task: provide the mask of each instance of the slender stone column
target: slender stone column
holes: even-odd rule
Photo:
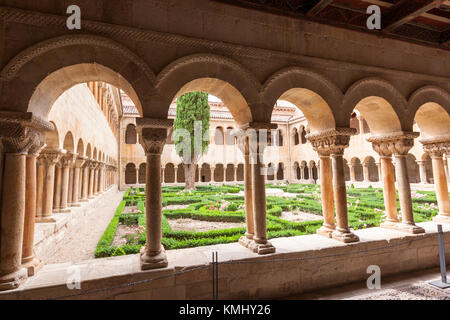
[[[350,230],[348,223],[347,198],[345,181],[343,156],[344,150],[349,146],[350,136],[356,134],[356,129],[352,128],[337,128],[329,131],[307,135],[307,139],[312,143],[315,149],[331,155],[332,165],[332,174],[333,194],[336,213],[336,229],[331,233],[332,238],[346,243],[359,241],[359,237]],[[330,183],[327,173],[329,176],[329,168],[327,171],[327,159],[320,165],[325,169],[322,173],[322,178],[324,182],[327,201],[324,211],[327,210],[328,222],[331,225],[331,220],[330,203],[331,195],[329,195]]]
[[[381,227],[390,228],[395,227],[399,220],[398,221],[397,205],[396,194],[394,176],[394,169],[391,156],[385,156],[381,155],[380,158],[382,172],[383,182],[383,191],[384,201],[386,213],[386,219],[381,225]]]
[[[41,157],[38,157],[37,160],[37,196],[36,213],[36,217],[37,219],[42,218],[43,207],[44,191],[45,166],[45,164]]]
[[[81,191],[80,202],[86,202],[88,201],[89,189],[89,181],[90,171],[89,173],[90,165],[90,160],[86,158],[86,160],[82,168],[82,174],[83,174],[81,186]]]
[[[99,166],[98,173],[98,192],[99,194],[103,193],[104,189],[103,189],[104,169],[104,165],[102,162]]]
[[[61,198],[60,203],[59,212],[66,212],[71,211],[67,209],[68,205],[69,184],[70,180],[69,182],[70,169],[75,159],[75,155],[71,153],[68,153],[62,157],[60,161],[61,165]]]
[[[178,166],[174,166],[174,183],[177,183],[178,181]]]
[[[93,199],[94,197],[94,188],[95,178],[94,180],[95,174],[95,169],[97,165],[96,161],[94,160],[93,160],[89,162],[89,186],[88,195],[88,199]]]
[[[370,182],[369,165],[368,163],[364,163],[363,166],[363,178],[364,182]]]
[[[332,174],[332,162],[330,156],[323,152],[320,156],[320,173],[321,191],[322,209],[324,220],[323,226],[317,230],[317,233],[331,238],[333,233],[336,228],[335,224],[334,207],[333,189]]]
[[[4,156],[2,182],[2,198],[0,216],[0,291],[14,289],[20,286],[27,278],[27,269],[22,266],[22,258],[26,206],[26,156],[32,146],[40,143],[44,139],[38,130],[49,130],[53,128],[52,124],[37,118],[28,113],[0,112],[0,138],[3,148]],[[32,225],[29,220],[33,218],[34,212],[29,211],[26,225]],[[31,185],[35,188],[35,181],[30,181]],[[29,236],[32,230],[28,230]],[[31,162],[36,163],[34,158]],[[28,202],[31,208],[32,203]],[[32,166],[28,166],[31,171]]]
[[[372,144],[375,151],[380,154],[381,158],[384,189],[384,199],[386,210],[387,218],[385,222],[381,224],[381,227],[400,230],[404,232],[416,234],[425,232],[424,229],[415,225],[412,208],[411,192],[408,177],[406,162],[407,154],[414,144],[414,138],[420,134],[412,132],[398,132],[386,135],[373,136],[368,139]],[[398,187],[400,204],[402,215],[401,223],[399,223],[396,208],[396,201],[394,175],[391,156],[393,153],[395,157],[395,178]]]
[[[304,169],[305,167],[304,166],[300,166],[300,180],[303,180],[301,181],[305,180]]]
[[[215,166],[210,166],[211,176],[210,182],[214,182],[215,181],[214,178]]]
[[[81,185],[80,180],[82,180],[82,167],[85,161],[85,158],[83,157],[78,156],[74,163],[73,187],[72,204],[74,206],[79,206]]]
[[[44,196],[42,216],[36,219],[37,222],[55,222],[55,220],[51,217],[53,212],[54,193],[55,189],[54,187],[55,177],[55,168],[56,164],[59,160],[61,155],[60,151],[56,150],[44,150],[40,155],[45,163],[46,167],[45,172],[45,177]]]
[[[69,169],[69,179],[68,194],[67,205],[70,207],[74,206],[73,205],[73,199],[74,181],[74,168],[72,167],[70,168]]]
[[[245,236],[239,239],[239,243],[247,248],[249,246],[254,236],[254,222],[253,199],[252,170],[252,167],[250,161],[250,154],[249,137],[243,136],[238,138],[238,143],[239,149],[243,152],[245,161],[244,162],[244,188],[245,202],[246,224],[246,232]]]
[[[356,170],[354,169],[356,169],[354,164],[349,164],[350,173],[351,181],[352,182],[357,182],[356,175]]]
[[[146,170],[146,235],[147,239],[146,246],[141,251],[141,269],[144,270],[167,267],[168,263],[164,248],[161,243],[162,237],[162,192],[160,168],[161,168],[161,156],[167,137],[167,128],[173,125],[173,120],[166,120],[146,119],[138,118],[137,123],[140,136],[140,141],[143,147],[147,157]],[[157,124],[156,128],[151,126],[153,123]]]
[[[422,140],[425,152],[429,153],[432,159],[432,163],[434,182],[439,210],[439,214],[433,218],[433,221],[440,223],[450,223],[450,205],[448,193],[448,185],[444,165],[445,167],[443,156],[446,151],[450,149],[450,137],[447,138]]]
[[[55,188],[54,192],[55,192],[53,200],[54,200],[53,205],[53,212],[56,213],[60,212],[61,202],[61,189],[62,173],[62,167],[60,162],[58,162],[55,167]]]
[[[93,190],[93,195],[96,196],[99,194],[98,186],[99,170],[100,163],[98,162],[97,162],[95,167],[94,170]]]
[[[428,182],[427,179],[426,166],[426,162],[424,161],[417,161],[418,165],[419,165],[420,183],[425,184],[429,183]]]

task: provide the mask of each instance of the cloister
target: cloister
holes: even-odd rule
[[[346,181],[381,181],[387,217],[381,227],[407,234],[423,234],[426,230],[415,223],[412,208],[409,166],[412,148],[419,148],[425,157],[418,159],[419,173],[414,182],[430,182],[431,170],[439,207],[435,222],[450,224],[448,181],[450,134],[450,54],[447,48],[433,48],[413,43],[310,22],[205,0],[196,1],[194,10],[192,2],[179,1],[139,0],[133,2],[133,11],[122,10],[122,5],[106,0],[96,2],[108,9],[103,11],[90,2],[72,1],[83,5],[83,22],[81,32],[66,29],[66,18],[57,1],[49,1],[45,4],[5,0],[0,2],[1,49],[0,54],[0,138],[1,142],[0,173],[1,212],[0,255],[0,291],[17,288],[34,273],[33,239],[36,222],[50,222],[54,213],[64,211],[121,184],[146,184],[146,226],[147,243],[139,258],[141,271],[166,268],[170,262],[161,243],[161,190],[163,183],[183,182],[182,166],[162,159],[163,151],[174,124],[169,111],[173,100],[188,92],[202,91],[218,97],[231,113],[235,127],[245,134],[231,140],[243,161],[230,164],[225,162],[202,163],[197,170],[197,180],[201,182],[241,181],[245,184],[246,234],[238,243],[259,255],[276,253],[277,248],[267,238],[265,181],[313,181],[320,184],[324,224],[318,231],[320,235],[341,243],[356,243],[361,240],[348,226]],[[51,123],[52,108],[66,91],[81,85],[92,92],[104,117],[105,138],[76,135]],[[315,152],[312,158],[291,162],[269,162],[270,155],[263,156],[272,146],[261,140],[252,145],[245,133],[256,129],[258,137],[268,131],[277,132],[278,124],[271,120],[277,101],[288,101],[302,112],[306,124],[284,134],[283,145],[308,146]],[[121,116],[112,87],[123,90],[137,109],[135,142],[142,146],[146,163],[119,163],[121,155],[114,141],[119,136]],[[352,146],[353,139],[364,139],[364,148],[373,150],[380,160],[373,157],[344,159],[344,151]],[[213,17],[202,29],[197,26],[199,17]],[[99,122],[86,119],[83,126],[100,126]],[[365,120],[355,126],[355,112]],[[396,191],[399,197],[400,213],[397,209]],[[357,136],[362,129],[371,134]],[[280,40],[280,32],[290,35]]]

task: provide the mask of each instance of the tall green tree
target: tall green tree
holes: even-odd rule
[[[186,185],[185,188],[190,191],[195,188],[195,176],[197,163],[201,155],[206,152],[209,145],[210,108],[208,101],[208,94],[201,92],[191,92],[182,96],[177,99],[176,117],[174,123],[174,141],[177,154],[181,157],[184,167]]]

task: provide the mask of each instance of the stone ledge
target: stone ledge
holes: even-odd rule
[[[367,280],[366,267],[373,264],[381,267],[382,276],[396,274],[438,266],[437,223],[428,222],[418,224],[426,230],[426,234],[413,235],[380,228],[372,228],[354,231],[361,239],[359,243],[344,244],[334,240],[316,235],[271,239],[272,244],[278,249],[276,253],[260,256],[236,243],[166,251],[169,263],[168,268],[145,271],[140,271],[139,255],[133,255],[91,260],[73,264],[69,263],[44,266],[35,276],[30,278],[18,289],[0,293],[0,299],[39,299],[43,298],[94,299],[210,299],[211,271],[210,264],[212,251],[219,251],[219,296],[223,299],[250,299],[277,298],[354,282]],[[65,283],[68,276],[68,267],[78,266],[82,279],[81,290],[68,290]],[[445,233],[447,259],[450,263],[450,225],[442,225]],[[133,286],[122,286],[133,281],[144,281],[150,279],[157,279],[149,282],[140,282]],[[174,276],[170,275],[184,271],[190,271]]]

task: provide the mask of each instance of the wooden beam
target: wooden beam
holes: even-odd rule
[[[309,17],[315,16],[316,15],[321,12],[324,8],[331,4],[334,0],[320,0],[305,14]]]
[[[402,25],[405,24],[431,9],[439,7],[445,0],[401,0],[389,9],[389,11],[382,16],[382,33],[388,33],[393,31]]]

